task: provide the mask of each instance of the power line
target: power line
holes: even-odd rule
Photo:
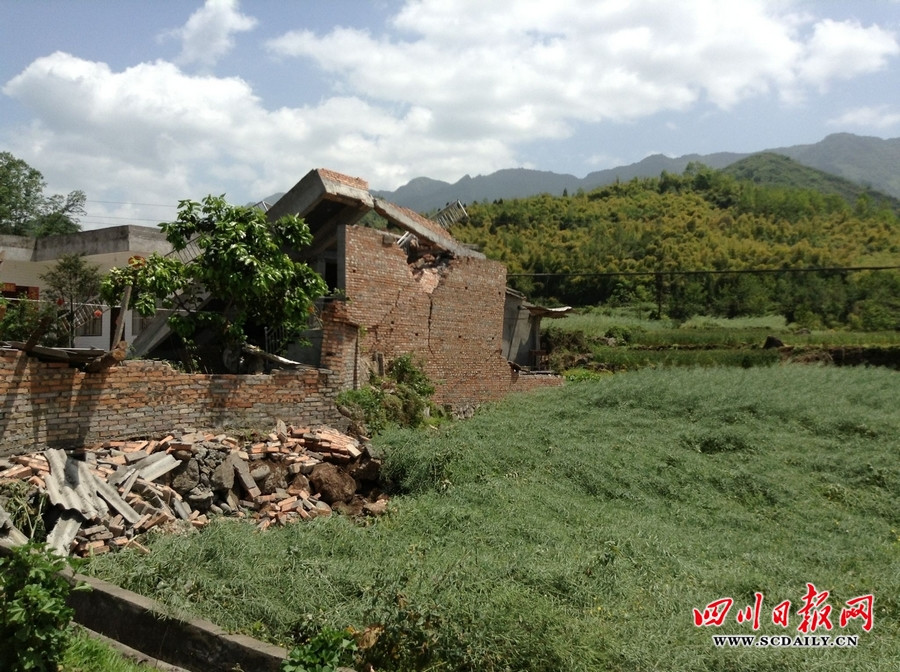
[[[92,219],[111,219],[118,220],[141,221],[149,221],[158,222],[158,218],[144,218],[123,216],[119,216],[97,215],[92,214],[85,217]]]
[[[885,266],[824,267],[784,268],[774,269],[722,269],[700,270],[672,270],[638,271],[597,272],[591,271],[522,273],[509,273],[506,277],[601,277],[634,276],[681,275],[710,275],[733,274],[778,274],[782,273],[843,272],[853,272],[871,270],[895,270],[900,269],[900,265],[889,265]]]
[[[99,200],[88,199],[84,202],[91,203],[113,204],[128,205],[144,206],[155,207],[160,207],[173,208],[177,209],[178,206],[169,204],[159,204],[145,203],[125,202],[117,201]]]

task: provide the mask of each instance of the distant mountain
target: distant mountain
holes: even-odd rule
[[[784,155],[771,152],[766,152],[751,155],[726,167],[721,171],[738,179],[751,181],[761,185],[815,190],[821,193],[838,195],[853,206],[861,196],[866,194],[875,206],[885,206],[900,214],[900,199],[886,194],[845,178],[814,168],[802,164]]]
[[[565,189],[576,191],[581,180],[573,175],[525,169],[504,169],[487,176],[480,176],[473,178],[467,175],[454,184],[422,177],[414,180],[392,192],[382,191],[372,191],[373,194],[400,205],[421,212],[438,209],[451,202],[459,201],[469,203],[500,198],[522,198],[541,193],[562,194]]]
[[[454,184],[424,177],[417,178],[394,191],[372,191],[375,195],[420,212],[432,211],[457,200],[467,203],[524,197],[544,193],[561,195],[566,189],[571,195],[581,189],[589,191],[618,180],[627,181],[635,177],[656,177],[663,171],[680,174],[690,162],[695,161],[716,169],[725,168],[752,155],[748,153],[716,153],[704,155],[693,154],[675,158],[658,155],[650,156],[634,164],[590,173],[584,178],[544,171],[521,169],[506,169],[484,176],[471,177],[467,175]],[[841,133],[828,136],[818,143],[773,149],[762,152],[784,155],[803,165],[841,177],[900,199],[900,138],[886,140]]]
[[[886,139],[855,135],[847,133],[831,134],[818,143],[768,150],[772,152],[785,155],[800,163],[847,179],[900,199],[900,138]]]

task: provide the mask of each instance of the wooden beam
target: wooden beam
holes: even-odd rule
[[[89,362],[85,368],[86,373],[96,373],[107,369],[117,364],[125,359],[127,355],[127,345],[125,341],[120,341],[115,349],[105,353]]]
[[[242,345],[243,352],[250,355],[261,358],[284,367],[295,368],[302,367],[313,368],[305,364],[266,352],[256,346],[249,344]]]

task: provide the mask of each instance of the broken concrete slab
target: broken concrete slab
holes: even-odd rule
[[[479,259],[484,259],[485,255],[469,248],[454,239],[439,225],[411,210],[377,198],[373,201],[375,211],[390,222],[441,249],[445,250],[458,257],[469,257]]]
[[[169,454],[162,453],[162,458],[153,463],[148,466],[144,467],[139,470],[140,477],[148,481],[153,481],[177,467],[181,462]],[[152,455],[148,459],[152,459],[157,455]]]

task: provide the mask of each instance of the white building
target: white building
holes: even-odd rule
[[[102,274],[117,266],[127,266],[130,258],[136,256],[146,257],[153,253],[168,254],[172,249],[159,228],[127,225],[58,236],[52,236],[38,239],[22,236],[0,235],[0,282],[4,298],[36,301],[48,299],[46,285],[39,277],[51,270],[61,256],[69,254],[82,254],[87,262],[96,266]],[[102,315],[86,322],[76,331],[75,346],[111,349],[115,324],[120,308],[97,305]],[[143,323],[142,317],[126,310],[123,338],[130,344],[140,331]]]

